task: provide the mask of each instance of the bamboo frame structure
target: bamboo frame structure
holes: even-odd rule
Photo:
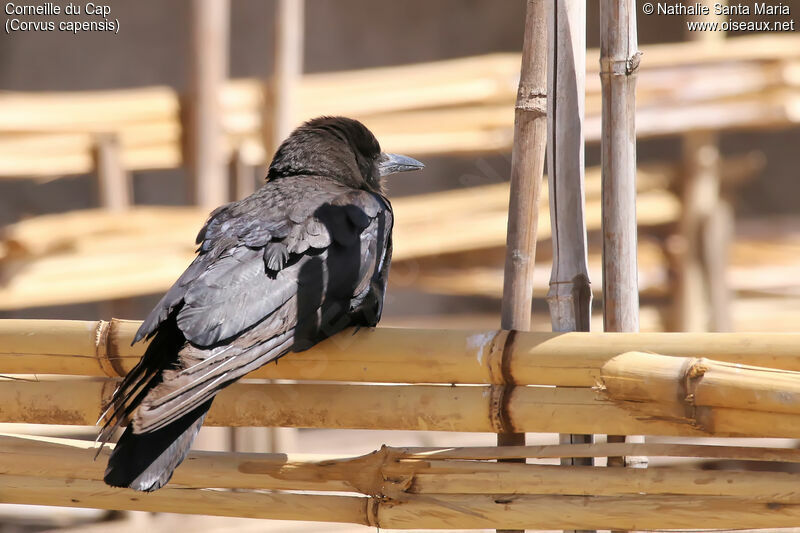
[[[221,391],[208,418],[209,425],[270,425],[495,431],[502,416],[518,431],[640,433],[674,435],[800,437],[800,372],[781,368],[800,365],[800,335],[723,334],[519,333],[510,347],[507,332],[461,332],[386,330],[346,332],[304,353],[290,355],[264,370],[283,370],[302,363],[316,372],[287,375],[311,380],[315,383],[265,385],[242,382]],[[800,519],[794,473],[701,471],[678,468],[635,470],[485,462],[500,459],[639,455],[725,458],[800,464],[800,450],[677,444],[594,444],[476,448],[387,448],[359,457],[194,452],[175,474],[174,485],[146,498],[101,484],[103,462],[91,463],[95,445],[60,439],[0,435],[0,501],[9,502],[358,523],[387,528],[609,528],[772,527],[792,526]],[[91,424],[115,387],[115,380],[60,378],[52,373],[101,376],[127,372],[143,349],[128,346],[138,322],[0,321],[0,373],[18,375],[17,379],[0,383],[0,421]],[[503,365],[518,384],[503,405],[497,401],[501,381]],[[317,383],[353,379],[373,382],[369,385]],[[772,369],[745,366],[748,361],[771,362]],[[528,383],[573,385],[567,388],[524,386]],[[384,380],[420,384],[404,386],[377,384]],[[472,385],[452,386],[450,376]],[[238,488],[235,494],[205,488]],[[263,494],[262,490],[307,492]],[[674,355],[654,355],[656,348]],[[34,382],[19,374],[40,376]]]
[[[496,54],[417,65],[303,76],[298,89],[298,121],[325,113],[352,115],[365,121],[388,149],[415,154],[496,152],[510,149],[512,137],[508,105],[513,103],[516,85],[508,81],[515,79],[520,63],[519,54]],[[682,43],[651,46],[639,80],[638,135],[643,136],[682,134],[688,131],[741,128],[771,128],[798,123],[798,37],[787,35],[738,38],[724,47]],[[0,100],[0,176],[48,177],[93,171],[92,150],[95,133],[117,133],[126,170],[175,167],[183,164],[180,94],[166,87],[83,93],[4,94]],[[249,165],[262,164],[268,157],[262,130],[265,99],[262,80],[244,80],[227,83],[222,96],[224,139],[221,146],[226,153],[241,149]],[[585,128],[587,141],[600,140],[600,88],[593,75],[597,73],[597,50],[588,51],[587,118]],[[724,94],[719,92],[723,80],[731,80]],[[402,86],[390,80],[405,80]]]

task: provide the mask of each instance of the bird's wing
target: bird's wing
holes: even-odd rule
[[[279,242],[287,238],[291,232],[306,229],[313,235],[316,228],[311,224],[306,228],[300,228],[320,205],[333,201],[348,190],[335,182],[310,176],[293,177],[291,182],[270,182],[254,194],[240,201],[224,205],[213,211],[197,236],[198,254],[192,263],[163,297],[142,323],[134,339],[134,343],[153,336],[158,328],[185,300],[187,294],[196,284],[201,286],[206,282],[211,282],[215,274],[222,275],[224,270],[234,268],[237,261],[246,260],[244,252],[236,248],[262,249],[272,242]],[[277,246],[270,249],[264,259],[275,267],[277,259],[273,252],[281,248]],[[312,244],[325,245],[317,240]]]
[[[372,278],[380,277],[392,223],[388,202],[376,195],[363,191],[331,189],[331,193],[306,211],[291,205],[283,224],[268,219],[257,225],[243,212],[226,220],[211,217],[202,240],[215,239],[200,255],[183,276],[184,281],[175,300],[164,299],[153,313],[174,316],[177,327],[188,342],[171,363],[157,370],[157,383],[135,402],[126,402],[115,418],[127,418],[142,403],[134,419],[135,433],[153,431],[179,418],[210,398],[220,389],[243,375],[292,349],[302,349],[352,324],[349,315],[373,293]],[[117,393],[129,400],[138,387],[136,383],[124,384]],[[196,266],[205,253],[214,260],[204,260],[202,269]],[[223,233],[224,222],[231,222]]]

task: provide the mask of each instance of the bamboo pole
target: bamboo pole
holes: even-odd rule
[[[525,495],[501,497],[481,495],[449,496],[443,495],[410,500],[400,504],[379,506],[377,523],[383,528],[416,529],[489,528],[499,522],[510,528],[551,529],[582,529],[587,528],[641,530],[683,529],[696,530],[698,523],[707,528],[775,527],[794,526],[800,519],[800,506],[789,504],[772,505],[768,502],[755,502],[740,498],[701,496],[689,498],[671,495],[633,495],[621,497],[588,496],[541,496]]]
[[[800,414],[740,408],[731,403],[723,407],[662,400],[641,402],[584,388],[516,387],[504,405],[498,403],[494,388],[487,386],[405,385],[244,384],[231,385],[219,393],[206,421],[206,425],[240,427],[268,426],[322,428],[497,432],[501,422],[516,432],[639,434],[678,436],[754,437],[800,438]],[[73,425],[92,425],[110,399],[115,383],[109,380],[81,381],[26,382],[17,380],[0,384],[0,423],[39,423]],[[764,384],[752,387],[753,395],[766,388]]]
[[[215,208],[227,200],[228,187],[226,159],[223,152],[222,107],[220,99],[223,86],[228,74],[229,30],[230,5],[228,0],[193,0],[191,6],[191,27],[192,31],[191,52],[191,69],[189,104],[190,117],[188,129],[188,160],[194,176],[194,203],[208,210]]]
[[[623,352],[642,351],[691,358],[703,357],[731,363],[800,371],[800,333],[556,333],[520,332],[503,355],[504,338],[498,330],[470,331],[378,328],[374,330],[345,331],[301,353],[291,354],[248,375],[253,378],[344,381],[357,382],[502,384],[501,368],[504,364],[517,385],[551,385],[567,387],[593,387],[601,376],[603,365]],[[130,345],[140,321],[85,321],[0,319],[0,374],[58,374],[109,377],[122,377],[141,359],[146,343]]]
[[[614,358],[604,365],[600,382],[605,394],[615,400],[671,403],[675,401],[685,404],[690,416],[702,416],[696,410],[706,406],[722,406],[740,409],[788,413],[795,412],[794,406],[800,403],[800,391],[795,380],[800,374],[773,369],[718,362],[706,359],[693,359],[677,358],[637,352],[629,352]]]
[[[636,214],[635,83],[641,55],[637,48],[635,0],[601,0],[601,78],[603,86],[603,136],[602,143],[603,193],[604,272],[603,281],[605,329],[609,331],[638,331],[638,301],[636,259]]]
[[[677,267],[677,288],[674,306],[674,325],[676,331],[730,331],[731,325],[730,296],[726,278],[727,256],[731,242],[733,220],[728,215],[729,206],[720,198],[721,170],[719,140],[717,133],[707,131],[690,133],[683,137],[684,171],[681,182],[681,190],[683,210],[678,228],[680,233],[673,239],[681,239]],[[725,32],[687,32],[686,37],[691,41],[715,42],[719,44],[725,40]],[[714,14],[707,16],[696,16],[691,18],[698,21],[724,21],[724,16]],[[711,2],[704,0],[700,3],[711,9]]]
[[[641,56],[637,46],[636,15],[636,0],[600,0],[601,44],[600,75],[603,96],[601,154],[603,193],[603,306],[604,327],[605,331],[634,332],[639,330],[639,307],[636,247],[637,236],[636,213],[636,144],[635,99],[636,78]],[[628,463],[632,465],[646,467],[646,458],[609,458],[609,464]],[[608,440],[617,441],[625,438],[617,435],[610,435]],[[634,436],[634,440],[643,440],[642,436]]]
[[[321,456],[308,454],[264,454],[192,452],[172,478],[171,484],[191,488],[223,488],[328,492],[349,492],[400,497],[404,494],[563,494],[609,496],[640,494],[673,494],[739,497],[760,501],[800,503],[794,474],[783,472],[702,471],[693,469],[670,468],[650,470],[560,467],[556,466],[438,459],[434,456],[421,454],[415,459],[408,458],[405,450],[384,447],[379,451],[356,457]],[[84,441],[41,437],[0,435],[0,467],[5,475],[47,478],[66,478],[102,481],[106,460],[93,460],[96,444]],[[111,452],[103,450],[100,456],[104,458]],[[707,449],[720,447],[694,446]]]
[[[304,41],[304,0],[276,0],[275,26],[274,71],[270,86],[271,101],[269,122],[271,129],[270,136],[266,143],[269,153],[273,152],[281,141],[288,135],[296,124],[298,119],[298,89],[302,78]]]
[[[130,181],[121,158],[119,140],[115,134],[101,134],[96,137],[95,160],[98,183],[98,190],[99,204],[106,209],[114,211],[123,211],[130,207],[132,194]]]
[[[507,330],[528,331],[530,327],[532,292],[532,272],[535,260],[539,202],[544,164],[547,124],[547,59],[545,54],[547,34],[545,0],[528,0],[527,4],[522,66],[515,113],[515,138],[512,160],[509,209],[501,327]]]
[[[512,156],[504,282],[501,312],[501,329],[512,331],[506,338],[503,350],[518,331],[526,331],[530,329],[533,283],[541,185],[543,175],[547,128],[547,62],[545,50],[547,38],[545,0],[527,0],[520,79],[515,107],[514,138]],[[525,434],[513,431],[508,425],[506,416],[499,416],[497,446],[525,445]],[[497,390],[497,400],[501,406],[505,406],[505,399],[513,393],[514,381],[503,379]]]
[[[15,476],[0,476],[0,503],[11,503],[74,507],[86,507],[115,510],[129,510],[276,519],[281,520],[313,520],[323,522],[340,522],[370,525],[368,518],[367,498],[350,496],[317,495],[189,489],[165,487],[155,493],[146,495],[127,489],[111,488],[101,481]]]
[[[0,502],[196,514],[353,523],[386,529],[460,529],[489,528],[498,523],[507,528],[559,529],[591,527],[637,529],[685,529],[695,527],[700,519],[705,527],[719,528],[744,527],[789,527],[800,521],[800,505],[792,503],[775,503],[739,498],[711,496],[651,495],[597,496],[523,495],[501,497],[484,495],[442,495],[418,497],[410,496],[402,500],[323,495],[256,493],[164,488],[146,497],[128,490],[111,488],[98,481],[2,476],[0,480]]]
[[[303,71],[305,0],[277,0],[275,4],[274,30],[275,34],[273,51],[274,67],[272,77],[267,87],[268,97],[268,104],[264,112],[264,145],[267,153],[266,164],[270,163],[270,155],[276,151],[279,145],[291,132],[298,123],[298,97]],[[287,450],[295,447],[298,436],[296,430],[283,428],[258,429],[254,428],[249,430],[235,430],[236,437],[240,439],[244,447],[235,449],[258,449],[262,442],[266,445],[266,450],[273,451]]]

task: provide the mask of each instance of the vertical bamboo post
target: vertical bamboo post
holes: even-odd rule
[[[269,118],[271,126],[268,136],[268,150],[277,148],[278,144],[289,134],[295,125],[297,104],[296,103],[297,86],[302,75],[303,67],[304,35],[304,0],[277,0],[275,18],[275,35],[274,68],[270,91],[271,112]]]
[[[732,235],[732,226],[730,206],[720,198],[720,157],[718,135],[714,132],[689,132],[683,139],[684,169],[682,188],[682,201],[683,211],[679,225],[677,273],[678,288],[674,304],[673,329],[680,331],[725,331],[731,329],[730,296],[725,276],[726,258]],[[687,39],[698,43],[724,40],[725,32],[687,32]],[[694,19],[705,21],[723,21],[725,16],[713,14],[713,9],[708,16],[697,15]],[[702,4],[712,8],[713,1],[702,0]]]
[[[520,79],[515,109],[514,140],[512,155],[509,211],[501,319],[502,330],[530,330],[533,283],[539,202],[543,172],[547,129],[547,50],[546,0],[527,0],[526,16]],[[506,432],[498,434],[497,442],[500,446],[525,445],[525,433]],[[505,393],[510,395],[513,384],[507,384]]]
[[[111,211],[121,211],[127,209],[131,204],[131,183],[123,163],[119,141],[117,135],[112,133],[105,133],[96,135],[94,154],[97,178],[99,205]]]
[[[107,210],[119,212],[128,209],[132,203],[132,185],[128,174],[124,166],[118,135],[114,133],[102,133],[95,136],[94,159],[96,174],[99,205]],[[99,304],[98,312],[101,317],[133,318],[132,309],[127,299],[116,299]]]
[[[553,332],[589,331],[590,327],[592,297],[588,272],[587,240],[584,213],[585,195],[584,172],[584,134],[583,130],[585,99],[586,45],[585,41],[586,25],[585,1],[581,0],[551,0],[548,11],[549,45],[548,95],[548,134],[547,151],[551,225],[552,231],[553,263],[547,300],[549,305]],[[559,441],[563,444],[592,443],[593,435],[562,434]],[[560,461],[564,465],[593,465],[592,458],[565,458]]]
[[[230,8],[229,0],[191,0],[191,65],[189,89],[189,125],[187,133],[187,161],[193,176],[193,203],[210,211],[228,200],[229,181],[227,172],[228,166],[224,152],[224,143],[221,98],[221,92],[228,74],[229,32]],[[232,437],[230,428],[213,428],[203,427],[194,444],[194,449],[229,450]]]
[[[289,135],[294,127],[297,115],[297,88],[301,79],[303,70],[304,36],[304,0],[277,0],[275,16],[274,65],[273,75],[268,88],[268,101],[269,109],[265,111],[265,147],[269,157],[283,139]],[[260,428],[248,428],[244,430],[237,430],[237,438],[247,443],[240,451],[251,451],[262,442],[267,442],[267,450],[275,452],[293,449],[297,438],[297,430],[293,428],[274,428],[264,430]]]
[[[637,46],[636,0],[600,0],[600,37],[601,45],[600,72],[602,87],[602,135],[601,139],[603,266],[603,291],[604,327],[607,332],[636,332],[639,328],[639,309],[637,263],[636,184],[635,85],[641,55]],[[624,464],[645,467],[645,458],[609,458],[609,465]],[[609,436],[609,442],[624,441],[625,437]],[[643,441],[643,436],[628,437],[628,441]]]
[[[227,163],[225,158],[220,95],[228,72],[229,30],[229,0],[193,0],[191,6],[191,76],[189,86],[189,126],[187,134],[187,160],[193,175],[193,202],[197,205],[210,210],[227,201],[228,195]]]

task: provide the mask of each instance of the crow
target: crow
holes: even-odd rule
[[[108,485],[150,492],[164,486],[186,456],[217,392],[246,374],[290,352],[300,352],[348,327],[374,327],[380,319],[392,250],[393,213],[381,179],[392,173],[421,169],[423,164],[407,156],[383,153],[374,135],[359,121],[342,117],[319,117],[300,126],[280,145],[269,167],[265,185],[249,197],[214,209],[197,237],[198,251],[195,259],[145,319],[132,342],[151,339],[142,359],[121,382],[104,413],[98,440],[105,445],[118,428],[127,425],[109,459],[104,479]]]

